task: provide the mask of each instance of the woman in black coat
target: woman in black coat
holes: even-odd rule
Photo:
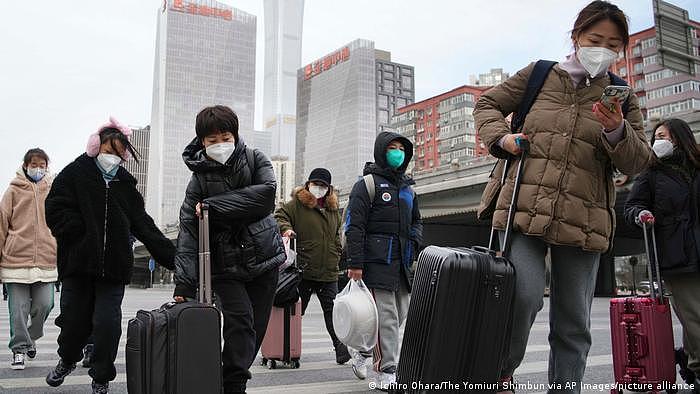
[[[218,105],[203,109],[196,117],[196,138],[184,149],[183,158],[193,175],[188,185],[180,214],[180,227],[177,249],[174,300],[179,303],[194,297],[198,286],[198,270],[199,218],[202,202],[209,206],[212,274],[212,289],[217,299],[217,306],[222,310],[224,346],[222,356],[224,394],[245,393],[247,382],[251,377],[249,370],[262,343],[268,324],[278,280],[278,266],[287,259],[277,223],[271,215],[275,205],[276,183],[272,164],[262,152],[247,147],[239,134],[237,115],[228,107]]]
[[[94,344],[90,373],[94,393],[108,393],[108,383],[116,377],[115,361],[121,334],[121,306],[125,287],[130,281],[133,270],[133,252],[130,234],[141,240],[158,263],[170,269],[174,269],[175,247],[158,229],[145,210],[143,198],[136,188],[136,179],[119,164],[138,154],[129,141],[130,129],[110,117],[110,121],[89,138],[86,152],[59,173],[46,200],[46,221],[57,241],[58,251],[57,263],[59,276],[63,286],[61,294],[61,312],[55,323],[61,328],[58,340],[60,361],[46,378],[48,384],[55,387],[61,385],[66,377],[83,357],[83,348],[93,332]]]
[[[657,125],[652,136],[651,143],[658,159],[652,167],[638,177],[625,207],[625,219],[630,223],[653,225],[657,242],[659,263],[663,280],[672,293],[672,304],[684,330],[684,347],[689,359],[688,368],[700,377],[700,301],[700,230],[700,222],[698,206],[700,195],[700,177],[697,172],[700,167],[700,151],[697,146],[692,132],[687,123],[679,119],[668,119]]]

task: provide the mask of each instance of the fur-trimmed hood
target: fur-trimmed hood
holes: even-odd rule
[[[301,202],[305,206],[311,209],[317,208],[318,204],[316,198],[303,186],[297,186],[292,193],[292,198],[295,198]],[[331,210],[338,210],[339,205],[338,200],[338,196],[334,188],[331,185],[329,193],[326,197],[326,204],[325,208]]]

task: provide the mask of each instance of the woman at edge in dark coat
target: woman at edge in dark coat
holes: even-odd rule
[[[681,371],[683,378],[698,387],[700,383],[693,375],[700,376],[700,288],[700,221],[698,217],[698,199],[700,195],[700,178],[697,173],[700,166],[700,151],[697,147],[693,133],[687,123],[679,119],[667,119],[656,126],[650,140],[658,160],[651,167],[637,178],[625,206],[625,218],[628,223],[645,224],[655,224],[654,229],[657,241],[659,263],[663,281],[672,293],[671,301],[675,312],[683,328],[683,344],[684,352],[677,353],[677,358],[688,359],[687,369]]]

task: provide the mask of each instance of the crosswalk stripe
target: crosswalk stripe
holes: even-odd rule
[[[332,393],[367,389],[367,382],[355,380],[343,380],[341,381],[330,381],[315,383],[309,383],[279,386],[251,387],[246,391],[261,393],[286,391],[287,392],[323,393]],[[335,365],[330,361],[302,363],[301,369],[280,369],[270,370],[258,365],[251,367],[252,374],[271,374],[290,373],[303,370],[318,370],[347,369],[350,374],[351,370],[348,365],[342,366]],[[23,388],[46,387],[45,378],[40,376],[35,378],[10,378],[0,379],[0,388]],[[516,370],[516,375],[523,375],[548,372],[547,361],[525,362]],[[612,365],[612,355],[601,355],[589,357],[587,363],[588,367]],[[92,380],[88,375],[69,375],[63,385],[65,386],[84,385],[90,384]],[[126,377],[125,373],[119,373],[113,383],[126,383]]]
[[[312,394],[339,393],[351,391],[364,391],[368,390],[369,382],[355,379],[356,380],[333,381],[329,382],[311,383],[287,385],[275,386],[253,387],[247,389],[246,392],[251,393],[275,393],[302,392],[306,394]]]

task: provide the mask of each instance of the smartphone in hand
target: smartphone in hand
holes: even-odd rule
[[[628,97],[630,93],[631,89],[629,86],[610,85],[605,88],[600,100],[600,102],[606,106],[611,112],[616,112],[613,98],[617,98],[618,102],[622,104]]]

